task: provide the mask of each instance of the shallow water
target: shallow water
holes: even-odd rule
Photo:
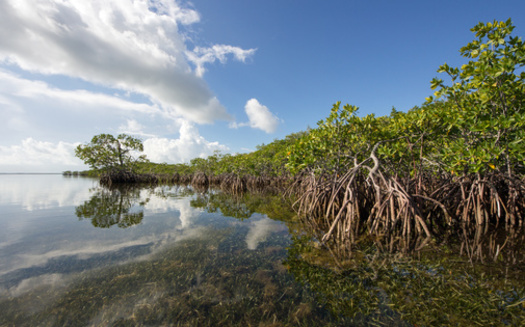
[[[417,261],[406,257],[382,255],[374,246],[357,246],[352,260],[343,265],[305,232],[279,199],[253,195],[240,198],[232,198],[216,192],[196,193],[185,187],[171,186],[109,190],[99,187],[97,180],[56,175],[0,175],[0,326],[126,326],[149,325],[198,326],[318,326],[387,325],[391,326],[420,325],[462,325],[477,319],[490,325],[512,325],[524,320],[525,314],[523,283],[517,278],[499,275],[485,277],[484,269],[480,274],[469,261],[457,256],[420,255]]]

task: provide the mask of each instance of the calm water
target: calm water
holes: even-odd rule
[[[255,196],[232,198],[213,192],[198,194],[184,187],[172,186],[110,190],[100,188],[96,180],[55,175],[0,175],[0,326],[136,326],[140,325],[191,326],[332,326],[388,325],[392,326],[460,325],[477,318],[489,325],[519,325],[525,316],[525,284],[520,278],[520,262],[512,269],[519,274],[489,275],[459,256],[431,256],[430,262],[421,254],[416,262],[407,258],[388,260],[371,247],[357,248],[355,259],[338,268],[329,255],[293,221],[278,199]]]

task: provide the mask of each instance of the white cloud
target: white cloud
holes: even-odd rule
[[[39,101],[46,101],[47,98],[54,103],[61,102],[76,106],[80,104],[87,105],[93,108],[101,106],[108,107],[112,107],[124,110],[155,114],[161,114],[160,110],[157,106],[143,103],[137,103],[121,99],[115,96],[83,90],[65,90],[53,87],[42,81],[25,79],[12,73],[0,69],[0,103],[2,103],[2,97],[11,108],[17,108],[17,112],[26,111],[17,103],[16,99],[29,99]]]
[[[81,160],[75,157],[75,149],[78,143],[59,142],[55,143],[26,138],[19,144],[4,146],[0,145],[0,172],[61,172],[67,170],[83,170],[88,169]],[[210,142],[200,135],[198,129],[189,121],[180,118],[177,122],[180,126],[178,139],[163,138],[154,136],[143,141],[144,147],[144,153],[150,161],[160,163],[176,163],[187,162],[196,157],[205,157],[212,155],[215,151],[228,152],[230,148],[217,142]],[[141,125],[132,120],[128,120],[126,128],[132,130],[123,132],[134,132],[139,135],[148,136],[140,131]]]
[[[232,119],[202,78],[206,65],[218,61],[223,63],[230,58],[244,62],[255,53],[255,49],[246,50],[228,45],[212,45],[208,48],[196,46],[190,52],[187,48],[189,26],[200,21],[199,13],[175,0],[2,0],[0,4],[0,118],[0,172],[39,172],[86,169],[79,159],[74,157],[75,142],[88,142],[93,135],[104,133],[127,133],[146,138],[144,143],[149,159],[156,162],[186,162],[195,157],[205,157],[215,150],[228,151],[227,147],[217,142],[210,142],[200,135],[195,124],[210,123],[218,119]],[[181,134],[177,140],[162,137],[178,130]]]
[[[187,52],[188,58],[197,66],[196,71],[197,76],[203,76],[205,70],[204,65],[208,63],[213,63],[218,59],[221,63],[225,63],[227,59],[227,55],[231,54],[237,61],[245,62],[247,58],[251,57],[255,53],[256,49],[245,50],[238,47],[234,47],[229,45],[215,45],[209,48],[195,47],[192,52]]]
[[[121,125],[119,128],[119,134],[122,134],[120,133],[135,135],[145,137],[156,137],[156,135],[150,134],[143,132],[144,126],[137,121],[133,119],[128,119],[126,123],[126,125]]]
[[[192,123],[181,119],[179,122],[181,127],[179,131],[180,135],[178,139],[158,138],[150,138],[144,141],[144,152],[151,161],[160,163],[164,162],[169,163],[173,163],[188,162],[192,159],[198,157],[206,157],[213,154],[217,150],[226,152],[230,149],[224,145],[222,145],[217,142],[210,142],[200,135],[198,131]]]
[[[214,150],[228,151],[227,147],[216,142],[210,142],[201,136],[194,124],[187,120],[168,115],[153,104],[136,103],[115,96],[81,90],[60,90],[40,81],[30,81],[0,70],[0,137],[4,144],[0,145],[0,172],[60,172],[66,170],[83,170],[89,168],[74,156],[74,149],[79,143],[59,141],[64,137],[88,143],[92,136],[103,132],[131,134],[150,139],[144,142],[147,156],[151,161],[173,163],[186,162],[195,157],[211,155]],[[180,132],[180,137],[176,139],[160,138],[156,136],[159,130],[168,131],[174,128]]]
[[[254,51],[220,45],[207,50],[197,47],[194,55],[186,49],[185,38],[179,30],[179,26],[196,23],[200,19],[197,12],[183,7],[173,0],[89,0],[5,0],[0,2],[0,61],[18,65],[23,70],[37,73],[69,76],[102,85],[146,95],[163,109],[168,116],[182,117],[198,123],[210,123],[217,119],[231,119],[229,115],[200,76],[204,72],[203,64],[219,59],[224,62],[226,54],[231,53],[237,59],[243,61]],[[195,74],[187,60],[192,60],[197,67]]]
[[[0,131],[0,135],[3,145],[9,145],[20,144],[21,140],[31,137],[35,139],[44,139],[48,141],[55,142],[65,139],[75,141],[85,141],[94,135],[104,132],[115,132],[115,127],[127,120],[139,120],[158,125],[161,124],[166,125],[166,119],[176,125],[176,117],[171,117],[155,104],[137,103],[111,95],[83,90],[65,90],[53,87],[41,81],[33,81],[25,79],[0,69]]]
[[[253,98],[248,100],[245,106],[245,111],[248,117],[249,122],[243,123],[230,123],[230,128],[236,128],[244,126],[249,126],[253,128],[262,130],[268,133],[272,133],[276,130],[279,123],[279,119],[265,106],[259,103],[257,99]]]
[[[122,133],[133,134],[143,134],[142,129],[145,127],[135,120],[131,119],[128,119],[126,125],[121,125],[119,128]]]
[[[81,161],[74,156],[74,150],[78,143],[72,143],[62,142],[54,143],[34,140],[30,137],[22,141],[20,145],[4,146],[0,146],[0,171],[5,172],[14,172],[23,171],[28,168],[35,172],[61,172],[60,167],[70,166],[82,167]]]

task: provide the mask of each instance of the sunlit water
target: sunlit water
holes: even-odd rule
[[[492,288],[495,283],[510,284],[505,276],[487,281],[473,277],[452,260],[434,257],[435,261],[414,263],[406,258],[389,264],[372,249],[364,248],[345,270],[327,269],[330,254],[321,250],[280,208],[275,209],[259,198],[238,199],[218,196],[214,193],[198,194],[185,187],[171,186],[109,190],[100,188],[97,180],[56,175],[0,175],[0,326],[269,326],[353,326],[370,325],[409,326],[420,322],[424,325],[466,325],[475,317],[488,325],[515,325],[525,312],[523,284]],[[274,213],[271,218],[253,209],[255,203]]]

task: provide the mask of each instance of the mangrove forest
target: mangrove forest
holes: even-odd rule
[[[78,146],[76,154],[97,173],[105,184],[124,182],[160,182],[191,183],[202,186],[217,185],[230,192],[241,193],[249,189],[271,189],[290,199],[299,216],[309,220],[315,228],[324,231],[322,241],[347,242],[356,232],[379,233],[398,229],[407,240],[416,235],[430,237],[442,228],[459,224],[522,226],[524,218],[525,126],[525,46],[521,38],[511,35],[514,27],[510,20],[480,23],[471,29],[476,39],[460,49],[460,54],[469,61],[458,68],[444,64],[437,70],[445,77],[432,79],[430,87],[436,91],[426,102],[405,112],[393,109],[389,116],[359,115],[357,106],[334,104],[328,117],[313,128],[261,146],[255,152],[235,155],[216,153],[206,158],[196,158],[185,164],[155,164],[148,162],[144,155],[137,156],[144,149],[140,140],[123,134],[116,138],[107,134],[96,135],[89,144]]]
[[[141,141],[128,135],[98,135],[89,143],[79,146],[76,154],[93,170],[73,174],[97,175],[109,191],[102,191],[90,202],[76,209],[79,217],[92,219],[93,226],[132,225],[141,221],[142,215],[118,208],[118,215],[108,220],[98,214],[104,199],[131,193],[123,184],[170,185],[185,185],[198,194],[191,205],[213,212],[218,210],[240,220],[262,210],[272,218],[291,209],[294,214],[276,219],[295,222],[293,234],[294,242],[286,261],[290,270],[319,292],[324,293],[334,312],[351,311],[369,305],[387,292],[393,308],[402,312],[402,307],[408,305],[408,321],[427,326],[454,322],[437,316],[422,316],[417,307],[440,308],[434,302],[439,296],[450,297],[442,286],[446,283],[469,284],[456,300],[440,303],[442,307],[472,309],[471,316],[496,317],[504,311],[506,325],[522,322],[525,300],[523,292],[514,294],[512,300],[499,308],[500,312],[476,311],[469,305],[499,296],[483,287],[478,288],[468,275],[458,278],[447,274],[454,264],[449,262],[436,268],[423,268],[406,257],[386,260],[385,254],[414,254],[427,248],[438,249],[450,244],[471,262],[494,262],[513,267],[515,281],[522,274],[525,262],[522,250],[525,213],[525,44],[521,38],[513,35],[514,27],[510,20],[479,23],[471,29],[475,38],[459,50],[465,64],[454,68],[445,63],[438,68],[439,77],[432,79],[430,86],[434,93],[417,106],[405,111],[393,109],[389,116],[360,115],[358,107],[338,102],[333,105],[328,116],[314,127],[258,147],[255,152],[238,154],[215,153],[205,158],[196,158],[187,163],[171,164],[150,162],[140,154],[143,150]],[[357,279],[357,273],[367,275],[365,284],[341,284],[339,289],[330,289],[326,281]],[[273,206],[252,209],[259,193],[273,196]],[[338,302],[337,292],[361,293],[358,303]],[[382,294],[369,292],[371,288],[384,290]],[[298,253],[307,248],[312,257]],[[375,250],[363,250],[370,244],[375,244]],[[407,304],[405,296],[416,300]]]

